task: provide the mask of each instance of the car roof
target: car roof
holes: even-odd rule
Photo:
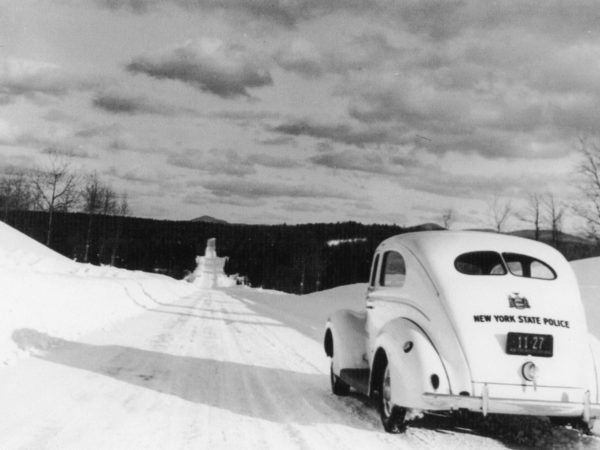
[[[560,253],[548,245],[534,240],[515,236],[492,232],[470,231],[426,231],[407,233],[394,236],[387,239],[380,244],[378,250],[399,245],[409,249],[418,256],[426,260],[454,258],[461,254],[474,251],[482,251],[511,252],[524,254],[541,259],[549,263],[561,265],[566,261]]]

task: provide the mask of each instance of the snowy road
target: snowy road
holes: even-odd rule
[[[268,314],[274,308],[246,298],[237,291],[233,294],[222,291],[199,291],[193,295],[177,299],[172,305],[156,301],[139,315],[100,332],[87,335],[75,342],[52,337],[30,329],[18,329],[12,338],[20,347],[31,351],[35,357],[20,359],[14,366],[0,369],[1,449],[168,449],[267,448],[278,449],[493,448],[511,445],[501,433],[489,434],[462,429],[446,421],[427,421],[411,428],[402,436],[383,434],[375,408],[360,396],[337,398],[330,393],[328,383],[328,364],[320,343],[294,324],[294,316],[282,310],[275,314]],[[581,436],[570,429],[545,436],[544,446],[597,447],[598,440]]]

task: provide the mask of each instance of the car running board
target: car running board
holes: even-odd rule
[[[342,369],[340,373],[340,378],[345,382],[356,390],[363,394],[368,394],[369,376],[369,369]]]

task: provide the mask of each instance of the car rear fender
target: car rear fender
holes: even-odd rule
[[[382,329],[377,338],[378,355],[383,350],[390,369],[392,393],[392,402],[397,405],[410,408],[425,409],[426,405],[422,402],[422,393],[450,394],[450,386],[447,373],[438,353],[430,340],[421,328],[412,321],[404,318],[399,318],[390,322]],[[379,381],[375,379],[377,372],[375,365],[381,363],[375,358],[372,372],[371,389],[377,389]]]
[[[366,332],[365,327],[366,313],[349,310],[340,310],[333,313],[327,322],[324,340],[325,351],[328,356],[332,357],[334,373],[339,375],[341,369],[368,369],[368,363],[366,360]]]

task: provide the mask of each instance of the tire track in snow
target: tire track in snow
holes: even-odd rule
[[[223,319],[223,331],[221,335],[226,356],[244,364],[252,365],[255,352],[249,351],[248,343],[253,343],[254,347],[264,344],[257,333],[250,333],[246,330],[242,330],[231,316],[237,314],[239,305],[232,304],[230,297],[224,297],[219,293],[212,291],[209,295],[212,302],[210,306],[215,307],[215,314]],[[273,397],[272,386],[267,386],[264,380],[252,372],[243,372],[241,378],[244,387],[241,400],[248,404],[251,416],[261,417],[271,415],[278,417],[282,416],[283,412],[280,408],[277,399]],[[284,424],[284,431],[260,426],[261,431],[260,436],[255,436],[260,442],[259,446],[269,447],[269,440],[273,439],[273,433],[278,434],[277,440],[285,439],[287,444],[291,444],[293,448],[303,449],[310,449],[307,442],[288,424]],[[253,326],[245,324],[244,328],[257,329]],[[229,303],[229,309],[225,306]]]
[[[335,434],[328,422],[337,421],[347,426],[346,422],[357,422],[364,428],[364,423],[358,414],[351,414],[346,417],[340,417],[344,412],[339,400],[328,393],[328,374],[311,359],[317,351],[320,357],[320,348],[300,334],[276,322],[277,327],[258,324],[251,325],[233,322],[230,326],[234,331],[233,336],[237,347],[243,349],[244,353],[251,363],[277,367],[282,366],[287,370],[307,372],[314,375],[309,385],[298,385],[276,373],[266,388],[264,380],[253,380],[258,393],[271,399],[268,406],[275,415],[285,422],[285,429],[291,433],[290,438],[297,441],[297,435],[307,435],[304,441],[310,440],[309,447],[316,448],[358,448],[357,436],[349,436],[347,428]],[[379,421],[371,420],[368,428],[378,431]],[[295,422],[315,422],[308,433],[305,425],[299,425]],[[394,438],[379,432],[382,441],[387,441]],[[227,314],[231,312],[222,305],[220,309],[222,313]],[[308,355],[306,352],[306,343],[312,348]],[[394,439],[393,445],[398,448],[398,441]],[[237,307],[247,308],[241,302]],[[373,442],[364,442],[367,446]],[[262,322],[266,318],[261,316]]]
[[[328,448],[358,448],[362,445],[369,446],[376,442],[378,446],[400,448],[406,445],[410,448],[435,448],[452,446],[463,449],[474,448],[503,446],[485,438],[476,437],[467,439],[450,431],[415,427],[409,429],[402,435],[391,435],[383,432],[377,409],[371,400],[354,393],[347,397],[338,397],[331,394],[329,387],[329,364],[324,354],[321,343],[307,338],[306,335],[311,336],[315,333],[306,332],[307,324],[284,309],[279,310],[272,304],[261,304],[254,300],[248,300],[235,293],[234,297],[245,305],[252,305],[251,310],[259,312],[267,317],[283,318],[293,324],[296,329],[303,330],[302,334],[291,327],[286,329],[294,332],[303,339],[266,339],[275,352],[284,352],[293,357],[297,367],[311,368],[324,379],[319,386],[312,386],[314,396],[309,397],[294,386],[289,386],[291,396],[305,400],[304,407],[318,417],[322,417],[325,423],[333,417],[338,417],[338,421],[354,427],[365,428],[372,432],[364,443],[360,443],[360,438],[347,430],[340,433],[332,433],[331,426],[323,435],[324,442],[333,442]],[[448,435],[455,436],[453,442],[448,442]],[[257,333],[266,333],[263,328]],[[340,420],[339,415],[345,415],[344,419]],[[271,333],[272,337],[277,333]]]

